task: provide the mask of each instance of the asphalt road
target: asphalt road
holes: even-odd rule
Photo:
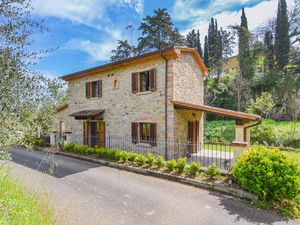
[[[260,210],[253,206],[216,193],[177,183],[147,176],[140,175],[69,158],[37,151],[31,152],[20,149],[12,149],[12,162],[10,166],[15,177],[20,178],[29,189],[37,191],[47,198],[53,206],[57,224],[68,224],[72,225],[81,224],[87,225],[102,224],[127,224],[131,225],[135,224],[188,225],[197,225],[258,224],[300,224],[300,221],[287,221],[274,212]]]

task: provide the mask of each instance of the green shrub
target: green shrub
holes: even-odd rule
[[[124,161],[124,157],[126,153],[125,151],[117,149],[115,155],[115,160],[120,162],[123,163]]]
[[[214,163],[210,165],[207,170],[206,173],[210,178],[216,178],[214,177],[220,176],[220,167],[219,169],[216,165],[216,163]]]
[[[166,169],[170,171],[173,171],[176,167],[176,160],[174,159],[170,160],[168,160],[165,165]]]
[[[299,191],[300,186],[299,182],[300,178],[300,169],[298,164],[283,153],[279,149],[263,147],[264,146],[253,146],[249,151],[245,151],[237,160],[232,171],[234,178],[243,186],[247,188],[254,193],[264,202],[269,203],[274,200],[295,197]]]
[[[199,162],[193,162],[189,165],[188,169],[188,173],[193,176],[196,176],[199,171],[200,171],[200,167],[201,167]]]
[[[75,144],[76,143],[69,143],[64,145],[64,150],[70,152],[72,152],[74,150]]]
[[[163,167],[165,163],[164,158],[161,156],[157,156],[155,161],[155,165],[159,168]]]
[[[147,160],[146,156],[145,156],[142,154],[138,154],[136,158],[135,157],[135,162],[138,166],[142,166],[142,165],[146,164]]]
[[[107,158],[107,151],[109,151],[105,148],[96,148],[95,151],[96,156],[100,158]]]
[[[129,155],[128,160],[133,163],[133,161],[134,163],[136,159],[138,155],[138,154],[134,152],[130,152]]]
[[[110,160],[115,160],[116,156],[115,158],[116,150],[114,150],[108,149],[107,151],[106,158]]]
[[[176,169],[178,173],[182,173],[184,170],[187,164],[187,160],[185,156],[184,158],[182,158],[178,159],[176,167]]]
[[[39,146],[40,147],[45,146],[45,140],[42,138],[34,138],[33,137],[32,142],[34,146]]]
[[[155,161],[155,156],[154,158],[153,154],[149,153],[147,155],[147,159],[148,165],[152,167],[154,165]]]
[[[267,145],[279,145],[275,142],[279,140],[276,139],[275,130],[270,126],[268,126],[263,124],[261,125],[260,125],[251,130],[251,142],[253,143],[257,143]]]

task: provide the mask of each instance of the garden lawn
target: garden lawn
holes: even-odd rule
[[[48,205],[43,203],[43,207],[41,204],[40,197],[32,194],[29,194],[20,183],[13,180],[7,170],[0,166],[0,225],[20,225],[18,224],[26,225],[47,225],[54,224],[54,220],[52,215],[52,211],[50,210]]]
[[[271,120],[264,119],[261,125],[251,128],[251,140],[252,144],[267,145],[281,147],[300,149],[300,121],[286,121],[278,122]],[[234,139],[234,129],[235,121],[216,120],[218,121],[205,121],[205,128],[204,133],[205,137],[205,141],[220,142],[224,142],[231,143]]]

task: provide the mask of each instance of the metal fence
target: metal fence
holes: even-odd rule
[[[188,163],[195,162],[199,162],[203,167],[207,167],[214,163],[224,172],[231,170],[233,156],[233,152],[231,144],[212,142],[198,142],[174,140],[149,140],[133,139],[130,137],[123,137],[108,135],[101,141],[98,136],[90,136],[87,140],[83,140],[82,135],[75,136],[73,135],[69,138],[62,137],[61,140],[65,140],[69,142],[80,144],[85,144],[90,146],[94,146],[105,147],[109,149],[121,149],[127,151],[131,151],[144,154],[146,155],[150,153],[156,156],[160,155],[168,160],[173,159],[177,159],[181,157],[187,157]]]

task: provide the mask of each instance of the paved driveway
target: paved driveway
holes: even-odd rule
[[[55,216],[58,224],[68,224],[72,225],[81,224],[87,225],[100,224],[132,224],[190,225],[202,224],[204,225],[251,224],[300,224],[300,221],[285,221],[278,215],[272,212],[259,210],[252,206],[212,192],[173,182],[132,173],[64,157],[35,151],[31,152],[19,149],[12,149],[12,156],[13,162],[10,166],[15,176],[22,179],[28,188],[37,190],[41,193],[47,193],[47,197],[54,207]]]

